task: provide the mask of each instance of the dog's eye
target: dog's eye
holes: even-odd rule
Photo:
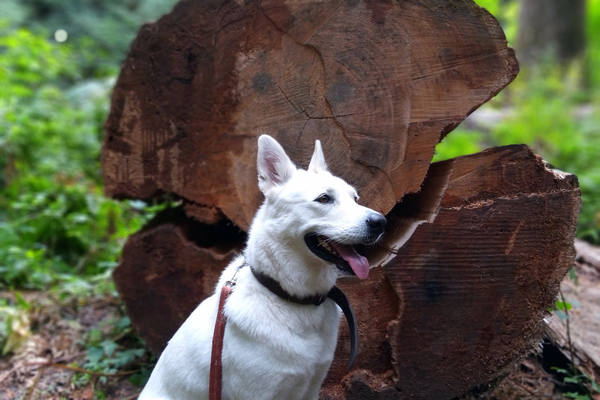
[[[324,204],[332,203],[334,199],[332,197],[325,193],[319,195],[314,201]]]

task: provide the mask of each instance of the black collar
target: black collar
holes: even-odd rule
[[[263,286],[276,295],[284,300],[303,305],[319,305],[329,298],[333,300],[342,310],[344,314],[348,324],[350,335],[351,344],[350,357],[348,365],[348,370],[351,368],[356,358],[358,350],[358,336],[356,320],[353,310],[347,298],[341,289],[335,286],[326,294],[301,297],[290,294],[286,290],[281,287],[280,283],[271,277],[259,271],[250,266],[251,271],[254,276]]]
[[[293,295],[283,289],[279,282],[268,275],[256,270],[251,265],[250,268],[255,278],[265,287],[282,299],[295,303],[303,305],[320,305],[327,299],[328,293],[320,295],[307,296],[301,297]]]

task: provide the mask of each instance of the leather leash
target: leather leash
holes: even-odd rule
[[[265,274],[257,271],[250,266],[252,272],[256,279],[265,287],[273,293],[285,300],[299,304],[308,305],[312,304],[317,306],[321,304],[328,298],[332,299],[342,310],[347,321],[349,329],[351,345],[350,356],[348,366],[349,371],[352,367],[356,358],[358,350],[358,335],[355,315],[351,306],[346,296],[341,289],[335,286],[325,295],[310,296],[301,298],[290,294],[282,288],[279,282]],[[235,273],[231,280],[227,281],[221,290],[219,301],[216,322],[212,342],[211,359],[209,381],[209,400],[221,400],[222,388],[222,357],[224,333],[227,320],[224,311],[224,306],[228,297],[232,292],[236,282],[237,271],[247,264],[242,264]]]
[[[233,290],[235,283],[235,274],[234,277],[223,285],[220,295],[217,314],[212,342],[211,359],[209,377],[209,400],[221,400],[222,388],[222,357],[224,333],[227,320],[224,311],[224,306],[227,299]]]

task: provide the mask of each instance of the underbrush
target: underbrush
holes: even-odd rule
[[[96,300],[119,304],[113,319],[101,322],[79,337],[78,348],[84,353],[64,362],[49,359],[47,368],[71,368],[73,388],[93,386],[95,398],[102,398],[103,388],[109,378],[131,368],[137,371],[127,375],[140,385],[147,373],[142,364],[151,357],[135,334],[118,298],[111,276],[125,239],[165,206],[152,206],[140,201],[115,201],[102,194],[100,156],[102,125],[109,107],[106,101],[112,78],[99,74],[91,80],[83,76],[78,68],[79,49],[71,45],[55,43],[26,29],[10,27],[7,23],[0,23],[0,355],[7,357],[28,344],[33,344],[46,328],[36,316],[53,308],[46,304],[38,304],[39,297],[31,293],[44,293],[44,297],[60,310],[72,309],[74,314]],[[65,321],[79,322],[62,314]]]

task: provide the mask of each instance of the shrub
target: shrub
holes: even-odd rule
[[[89,276],[106,272],[114,266],[124,238],[139,228],[151,213],[142,202],[118,202],[102,197],[99,155],[102,123],[107,113],[107,105],[90,101],[72,101],[62,88],[79,76],[71,61],[73,53],[72,47],[50,42],[43,37],[24,29],[11,29],[5,24],[0,31],[0,162],[0,286],[35,288],[46,288],[60,281],[68,281],[72,275]]]

